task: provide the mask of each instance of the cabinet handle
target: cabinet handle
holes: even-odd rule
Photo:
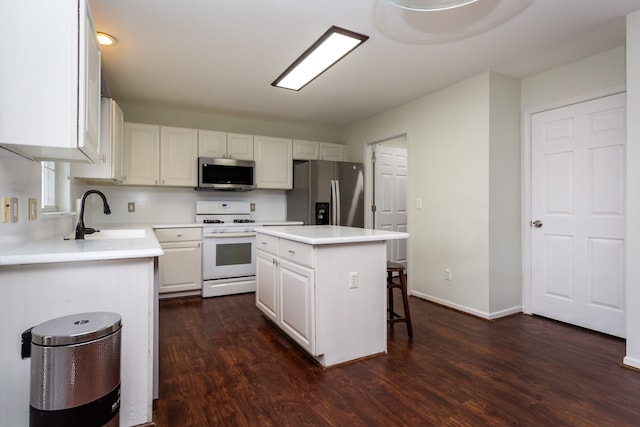
[[[177,234],[176,237],[179,238],[183,237],[183,235],[181,234]]]
[[[267,244],[267,243],[263,241],[259,243],[261,243],[261,245],[266,246]]]
[[[288,250],[288,253],[292,255],[296,253],[295,252],[294,250]]]

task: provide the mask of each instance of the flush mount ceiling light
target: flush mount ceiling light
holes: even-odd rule
[[[333,26],[325,33],[283,72],[271,85],[274,86],[293,90],[297,91],[301,89],[369,38],[370,37],[335,26]]]
[[[388,0],[401,8],[418,11],[436,11],[456,8],[472,3],[478,0]]]
[[[101,32],[97,32],[97,38],[100,45],[105,46],[109,46],[114,45],[117,43],[117,39],[114,37],[106,33]]]

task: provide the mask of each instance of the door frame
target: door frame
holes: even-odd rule
[[[532,193],[532,145],[531,134],[532,128],[531,124],[533,115],[541,112],[589,101],[608,96],[626,92],[626,85],[621,85],[592,92],[574,97],[564,99],[540,106],[528,108],[523,111],[522,123],[521,168],[522,173],[521,192],[521,222],[522,262],[522,299],[523,313],[532,314],[532,229],[531,225]]]
[[[411,133],[409,129],[405,129],[398,132],[389,134],[369,141],[364,144],[364,151],[365,193],[364,197],[365,215],[365,228],[372,228],[372,220],[371,209],[373,198],[373,167],[372,160],[373,148],[375,145],[390,141],[404,136],[406,138],[408,183],[407,188],[407,231],[409,234],[407,241],[407,290],[410,296],[412,287],[412,251],[411,238],[412,216],[412,187],[411,164]]]

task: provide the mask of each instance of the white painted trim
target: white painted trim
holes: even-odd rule
[[[413,196],[412,191],[411,166],[411,131],[408,129],[402,131],[378,138],[372,141],[364,143],[365,186],[365,195],[364,199],[365,207],[365,228],[372,228],[371,213],[370,207],[372,203],[373,195],[372,196],[373,169],[371,161],[372,151],[374,145],[395,139],[406,135],[407,163],[407,172],[409,179],[408,186],[407,231],[409,234],[407,241],[407,290],[410,295],[412,287],[412,260],[413,258],[411,240],[412,214],[413,210],[412,205]]]
[[[521,190],[522,194],[521,205],[522,228],[521,232],[522,248],[522,279],[523,284],[522,301],[523,313],[531,314],[532,273],[531,266],[531,211],[532,205],[531,196],[532,174],[531,161],[531,127],[532,115],[542,112],[571,105],[625,92],[627,85],[619,85],[607,89],[601,90],[536,107],[529,108],[523,111],[522,126],[522,142],[521,169],[522,173],[521,182]]]
[[[447,307],[487,320],[493,320],[522,312],[522,306],[516,306],[496,312],[485,312],[465,306],[457,304],[419,292],[413,290],[410,295]]]
[[[623,365],[637,369],[640,369],[640,359],[628,356],[623,357]]]

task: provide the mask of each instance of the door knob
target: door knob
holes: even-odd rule
[[[531,225],[536,227],[537,228],[543,227],[541,226],[543,225],[542,221],[538,220],[531,222]]]

